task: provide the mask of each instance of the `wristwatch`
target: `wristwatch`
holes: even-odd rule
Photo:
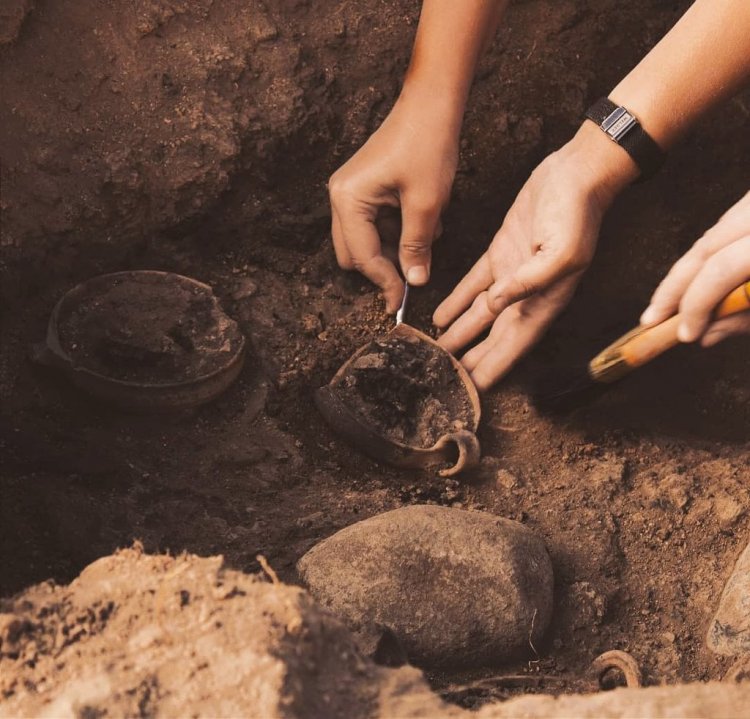
[[[585,117],[598,125],[602,131],[625,150],[637,164],[641,173],[641,179],[647,179],[653,176],[661,167],[665,159],[665,154],[659,146],[645,131],[636,117],[624,107],[617,105],[605,97],[596,101],[587,111]]]

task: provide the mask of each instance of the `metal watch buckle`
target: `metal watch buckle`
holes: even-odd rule
[[[638,124],[638,120],[629,112],[623,107],[617,107],[614,111],[607,116],[602,122],[600,127],[605,132],[617,143],[626,135]]]

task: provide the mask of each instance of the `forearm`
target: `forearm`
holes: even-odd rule
[[[625,106],[638,117],[651,136],[666,150],[695,123],[700,116],[738,91],[750,78],[750,0],[697,0],[672,29],[634,69],[617,86],[609,96],[613,101]]]
[[[750,78],[750,0],[697,0],[673,28],[652,50],[609,94],[611,101],[624,106],[638,118],[647,132],[665,150],[675,143],[704,113],[738,91]],[[594,166],[595,189],[606,203],[639,175],[639,169],[626,151],[616,145],[595,124],[586,121],[564,151],[575,154],[576,161]]]
[[[424,0],[411,61],[404,82],[401,100],[431,107],[439,107],[444,120],[458,133],[472,80],[483,49],[488,45],[507,5],[509,0]]]

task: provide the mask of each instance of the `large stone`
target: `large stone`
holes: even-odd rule
[[[297,564],[301,575],[314,597],[358,632],[368,632],[371,627],[388,628],[399,639],[412,663],[424,666],[467,666],[500,661],[540,640],[548,624],[552,607],[553,575],[550,559],[542,539],[521,524],[489,514],[434,506],[411,506],[388,512],[350,526],[313,547]]]
[[[750,544],[748,544],[738,560],[722,594],[717,611],[709,626],[707,641],[708,647],[716,653],[726,656],[734,656],[750,652]]]

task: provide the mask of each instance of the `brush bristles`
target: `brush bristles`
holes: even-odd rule
[[[633,368],[629,365],[619,352],[614,352],[607,355],[600,355],[591,362],[588,367],[589,374],[594,382],[607,384],[615,382],[622,378],[631,372]]]
[[[606,348],[591,360],[588,367],[589,375],[597,383],[612,383],[627,375],[634,369],[625,358],[622,351],[623,347],[636,337],[645,332],[648,328],[640,326],[635,328],[621,337]]]

